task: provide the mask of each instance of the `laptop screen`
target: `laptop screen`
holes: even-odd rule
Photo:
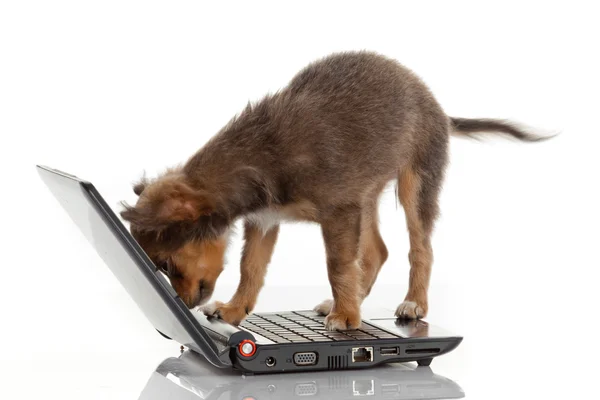
[[[75,177],[58,171],[38,166],[39,173],[46,185],[116,277],[143,313],[156,329],[178,342],[196,350],[202,351],[212,363],[222,364],[216,354],[218,350],[181,300],[177,298],[176,293],[160,272],[156,271],[154,266],[118,218],[91,184]],[[199,349],[198,342],[205,344],[209,348]]]

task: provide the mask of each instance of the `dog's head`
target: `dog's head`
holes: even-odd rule
[[[190,309],[209,300],[217,280],[223,269],[225,252],[227,244],[228,221],[216,213],[214,199],[208,193],[194,188],[183,173],[172,172],[164,175],[151,182],[144,179],[133,187],[138,199],[134,207],[126,205],[121,214],[122,218],[130,223],[130,230],[133,236],[157,267],[161,269],[169,278],[173,287],[179,296]]]

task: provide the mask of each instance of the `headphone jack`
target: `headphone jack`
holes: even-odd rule
[[[267,367],[271,367],[275,366],[276,362],[276,361],[274,357],[267,357],[265,361],[265,363]]]

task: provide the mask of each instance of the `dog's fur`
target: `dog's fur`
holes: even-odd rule
[[[309,65],[299,72],[284,89],[248,106],[184,164],[151,181],[143,180],[133,187],[139,199],[134,207],[128,206],[120,215],[130,223],[132,233],[154,262],[168,274],[177,293],[190,308],[204,303],[211,295],[216,281],[223,268],[223,258],[230,226],[239,218],[245,219],[244,246],[241,262],[241,281],[233,298],[227,304],[217,303],[204,307],[205,314],[218,316],[228,322],[238,325],[254,307],[277,239],[280,221],[289,220],[310,221],[320,224],[325,245],[328,273],[334,299],[321,304],[315,309],[326,316],[327,329],[346,329],[360,326],[360,304],[369,293],[389,253],[378,231],[377,207],[380,194],[390,181],[397,180],[399,199],[404,209],[410,238],[410,269],[409,290],[396,313],[397,317],[418,318],[426,316],[428,309],[427,295],[433,257],[430,239],[438,212],[438,198],[448,157],[449,134],[470,135],[483,131],[503,133],[525,141],[543,140],[503,121],[453,118],[447,116],[428,89],[417,76],[394,60],[371,52],[347,52],[330,55]]]

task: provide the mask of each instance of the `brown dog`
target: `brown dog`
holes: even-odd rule
[[[422,318],[428,313],[427,295],[433,258],[430,239],[438,211],[438,196],[444,176],[450,134],[468,135],[485,131],[504,133],[525,141],[541,140],[503,121],[448,118],[428,89],[417,76],[394,60],[369,52],[348,52],[332,55],[311,64],[298,73],[284,89],[246,108],[182,166],[168,171],[157,179],[136,184],[134,190],[139,197],[135,207],[128,206],[120,215],[131,224],[131,232],[156,265],[165,271],[182,300],[191,308],[204,303],[210,296],[222,269],[230,226],[239,218],[245,219],[244,247],[241,263],[241,281],[233,298],[226,304],[218,302],[204,308],[204,312],[234,324],[240,323],[254,308],[277,239],[280,222],[288,219],[320,223],[325,244],[328,273],[334,299],[318,305],[316,310],[326,316],[327,329],[346,329],[360,326],[360,305],[371,289],[389,253],[378,231],[377,210],[379,196],[390,181],[397,180],[399,199],[404,209],[410,238],[410,275],[408,292],[396,312],[397,317]]]

